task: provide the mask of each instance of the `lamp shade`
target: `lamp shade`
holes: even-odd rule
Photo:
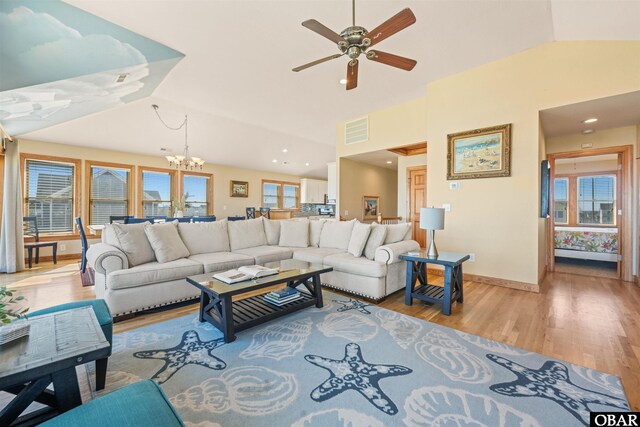
[[[420,228],[430,230],[444,230],[444,224],[445,210],[442,208],[435,208],[420,208]]]

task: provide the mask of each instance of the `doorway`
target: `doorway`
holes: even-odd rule
[[[408,215],[409,221],[412,225],[412,239],[418,242],[421,248],[426,248],[426,230],[420,229],[420,209],[426,206],[426,166],[415,166],[407,168],[407,189]]]
[[[548,156],[551,173],[550,188],[550,215],[548,235],[548,269],[552,271],[563,272],[610,278],[621,278],[628,281],[632,279],[631,269],[632,265],[631,216],[632,209],[631,192],[631,172],[632,146],[624,146],[549,154]]]

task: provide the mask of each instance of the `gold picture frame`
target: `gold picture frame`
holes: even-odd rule
[[[447,170],[447,180],[484,178],[499,177],[507,177],[511,175],[511,124],[505,124],[496,126],[461,132],[448,135]]]
[[[363,196],[363,221],[372,220],[377,220],[378,214],[380,210],[380,196]]]
[[[245,181],[241,181],[231,180],[230,183],[230,197],[248,197],[249,191],[249,183]]]

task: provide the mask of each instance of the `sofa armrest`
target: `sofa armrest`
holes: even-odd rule
[[[87,259],[89,263],[94,269],[98,273],[105,275],[118,270],[129,269],[128,260],[125,254],[116,247],[103,243],[97,243],[90,246],[87,252]]]
[[[406,240],[378,247],[375,252],[375,261],[382,262],[386,264],[393,264],[401,261],[399,256],[407,252],[420,250],[420,246],[415,240]]]

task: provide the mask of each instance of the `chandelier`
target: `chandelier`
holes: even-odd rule
[[[201,159],[197,157],[191,157],[189,153],[188,138],[188,117],[185,113],[184,121],[177,127],[168,126],[161,117],[158,111],[159,106],[155,104],[151,105],[162,124],[167,128],[171,130],[179,130],[184,128],[185,140],[184,147],[182,155],[167,155],[165,157],[169,163],[170,167],[174,167],[177,169],[184,168],[185,170],[197,168],[201,170],[205,162]]]

